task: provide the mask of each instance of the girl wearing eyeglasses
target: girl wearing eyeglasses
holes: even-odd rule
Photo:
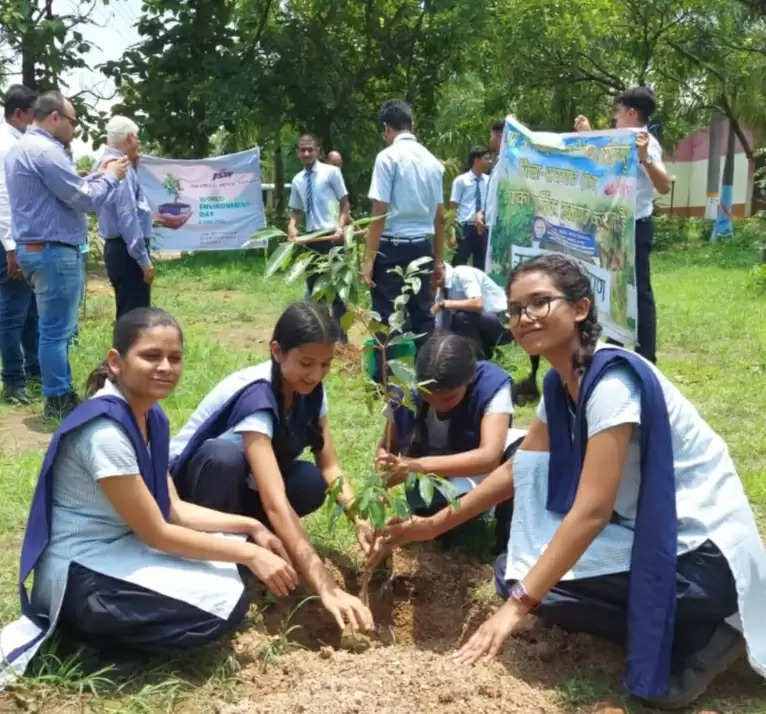
[[[495,656],[530,611],[571,631],[586,631],[627,645],[626,688],[633,694],[665,709],[682,708],[701,695],[715,676],[747,652],[751,666],[766,677],[766,556],[752,513],[725,443],[703,420],[693,405],[649,362],[627,350],[597,345],[599,328],[590,281],[577,265],[563,256],[552,254],[524,262],[513,271],[508,284],[510,324],[514,338],[528,353],[541,355],[551,363],[537,415],[517,453],[461,500],[461,507],[390,526],[389,544],[428,540],[513,496],[514,511],[508,548],[496,561],[496,586],[506,603],[480,627],[453,657],[466,665]]]

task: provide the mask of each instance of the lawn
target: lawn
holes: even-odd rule
[[[226,712],[265,711],[431,711],[466,711],[479,706],[485,711],[593,711],[596,703],[611,702],[615,711],[646,711],[620,694],[621,650],[588,638],[555,632],[533,633],[511,641],[499,661],[459,675],[443,654],[474,627],[495,603],[487,562],[425,546],[396,555],[394,585],[376,599],[376,616],[387,625],[393,642],[358,656],[328,647],[336,636],[314,601],[308,601],[289,619],[289,612],[307,593],[284,606],[259,595],[254,602],[246,625],[233,639],[191,655],[147,662],[145,668],[126,678],[115,672],[85,673],[76,655],[52,648],[33,666],[33,675],[0,697],[0,711]],[[756,251],[733,244],[660,252],[653,257],[654,287],[658,303],[661,368],[727,441],[762,529],[766,533],[766,391],[762,388],[766,366],[766,296],[748,288],[747,275]],[[271,329],[282,308],[302,294],[302,284],[285,285],[281,277],[263,280],[263,257],[253,253],[199,254],[159,263],[153,301],[177,316],[185,330],[185,373],[177,390],[164,404],[175,432],[210,387],[231,371],[266,358]],[[4,623],[17,616],[16,574],[19,544],[46,437],[39,402],[26,411],[0,406],[0,535],[0,620]],[[363,379],[349,355],[337,359],[327,383],[331,426],[342,465],[353,480],[369,470],[382,419],[365,407]],[[79,386],[109,347],[114,298],[101,270],[90,272],[88,295],[78,342],[72,353],[74,375]],[[355,588],[360,562],[351,529],[341,520],[333,529],[324,510],[307,519],[308,531],[339,577]],[[705,711],[766,712],[766,687],[741,664],[720,679],[702,704]],[[502,358],[514,376],[524,376],[527,360],[514,346]],[[530,422],[532,406],[517,410],[516,426]],[[297,703],[295,688],[299,680],[309,705]]]

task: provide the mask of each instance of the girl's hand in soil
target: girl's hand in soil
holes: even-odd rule
[[[298,577],[296,572],[287,561],[260,545],[253,545],[254,554],[246,564],[249,569],[262,581],[273,594],[279,597],[287,596],[298,584]]]
[[[375,541],[375,532],[374,530],[368,521],[361,519],[356,519],[356,538],[362,552],[365,557],[369,556]]]
[[[486,661],[496,656],[512,632],[519,627],[528,611],[519,601],[510,598],[501,608],[485,621],[467,642],[452,657],[457,663],[471,665],[480,660]]]
[[[433,521],[430,517],[421,517],[412,515],[409,519],[403,520],[396,518],[389,519],[387,523],[387,533],[383,540],[384,544],[391,548],[413,542],[428,541],[433,539],[437,535]]]
[[[277,536],[261,523],[258,524],[251,533],[254,543],[270,551],[284,560],[291,566],[293,565],[289,555],[282,542]]]
[[[360,630],[369,631],[374,629],[374,622],[371,611],[356,597],[349,594],[336,586],[321,593],[320,598],[323,605],[333,616],[342,632],[348,624],[354,633]]]

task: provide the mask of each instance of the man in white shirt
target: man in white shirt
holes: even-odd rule
[[[487,244],[486,229],[483,221],[476,219],[482,212],[486,198],[489,181],[488,171],[491,163],[491,155],[488,147],[477,145],[470,150],[468,160],[470,170],[456,177],[451,185],[450,208],[457,211],[457,220],[460,224],[462,235],[453,262],[455,266],[467,263],[470,256],[474,266],[483,270],[485,266]]]
[[[632,128],[638,130],[636,143],[640,165],[637,177],[635,224],[635,264],[638,319],[636,352],[656,364],[656,308],[650,280],[650,255],[653,237],[652,202],[654,189],[665,195],[670,189],[670,181],[662,160],[662,149],[655,137],[648,132],[647,122],[657,106],[653,91],[647,87],[639,86],[628,90],[615,99],[614,128]],[[580,131],[590,131],[591,127],[586,117],[579,115],[575,120],[575,130]]]
[[[443,203],[443,166],[412,134],[413,120],[411,107],[401,99],[383,103],[380,114],[383,138],[389,146],[376,156],[368,197],[372,200],[372,215],[386,218],[372,222],[368,231],[363,271],[364,279],[371,288],[372,306],[387,324],[393,309],[393,305],[402,288],[402,278],[390,270],[397,267],[404,269],[413,261],[426,256],[434,259],[431,285],[427,279],[422,281],[421,290],[408,301],[409,329],[418,334],[428,334],[433,330],[434,319],[430,311],[435,283],[443,279],[444,210]],[[433,251],[430,239],[433,234]]]
[[[24,279],[16,261],[16,244],[11,232],[11,211],[7,193],[4,166],[6,154],[10,148],[23,134],[34,118],[34,103],[37,96],[33,90],[21,85],[13,85],[5,92],[4,111],[5,121],[0,126],[0,351],[2,361],[3,401],[19,404],[29,404],[30,400],[25,386],[27,378],[40,379],[38,356],[38,318],[35,297],[31,287]]]
[[[306,232],[328,231],[328,240],[311,243],[308,247],[321,254],[327,254],[334,246],[343,244],[343,227],[350,222],[350,211],[347,191],[340,168],[318,161],[318,142],[314,136],[307,134],[300,137],[297,149],[297,156],[304,167],[292,180],[289,203],[290,213],[288,228],[288,240],[295,240],[299,234],[298,227],[302,214]],[[333,315],[338,321],[345,313],[345,306],[337,296],[333,303]],[[315,274],[307,277],[307,292],[310,297],[317,279]]]

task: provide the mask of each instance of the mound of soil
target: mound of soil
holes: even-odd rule
[[[284,619],[306,594],[269,606],[263,614],[263,624],[240,634],[234,644],[243,667],[239,675],[245,697],[238,702],[219,706],[220,714],[319,712],[338,714],[448,714],[518,712],[523,714],[584,712],[625,713],[620,686],[624,665],[623,649],[587,634],[569,634],[530,615],[523,630],[509,641],[499,659],[470,668],[456,665],[449,656],[500,603],[494,594],[492,568],[443,551],[438,545],[425,544],[394,553],[392,574],[380,573],[371,589],[371,605],[378,630],[370,648],[358,653],[341,649],[341,636],[334,622],[315,598],[303,604],[286,624]],[[727,708],[697,707],[694,712],[742,711],[765,694],[761,683],[743,661],[715,683],[706,699],[727,697]],[[358,592],[358,573],[341,555],[325,562],[350,592]],[[268,645],[293,625],[286,653],[264,658]],[[632,702],[629,712],[652,711]]]

